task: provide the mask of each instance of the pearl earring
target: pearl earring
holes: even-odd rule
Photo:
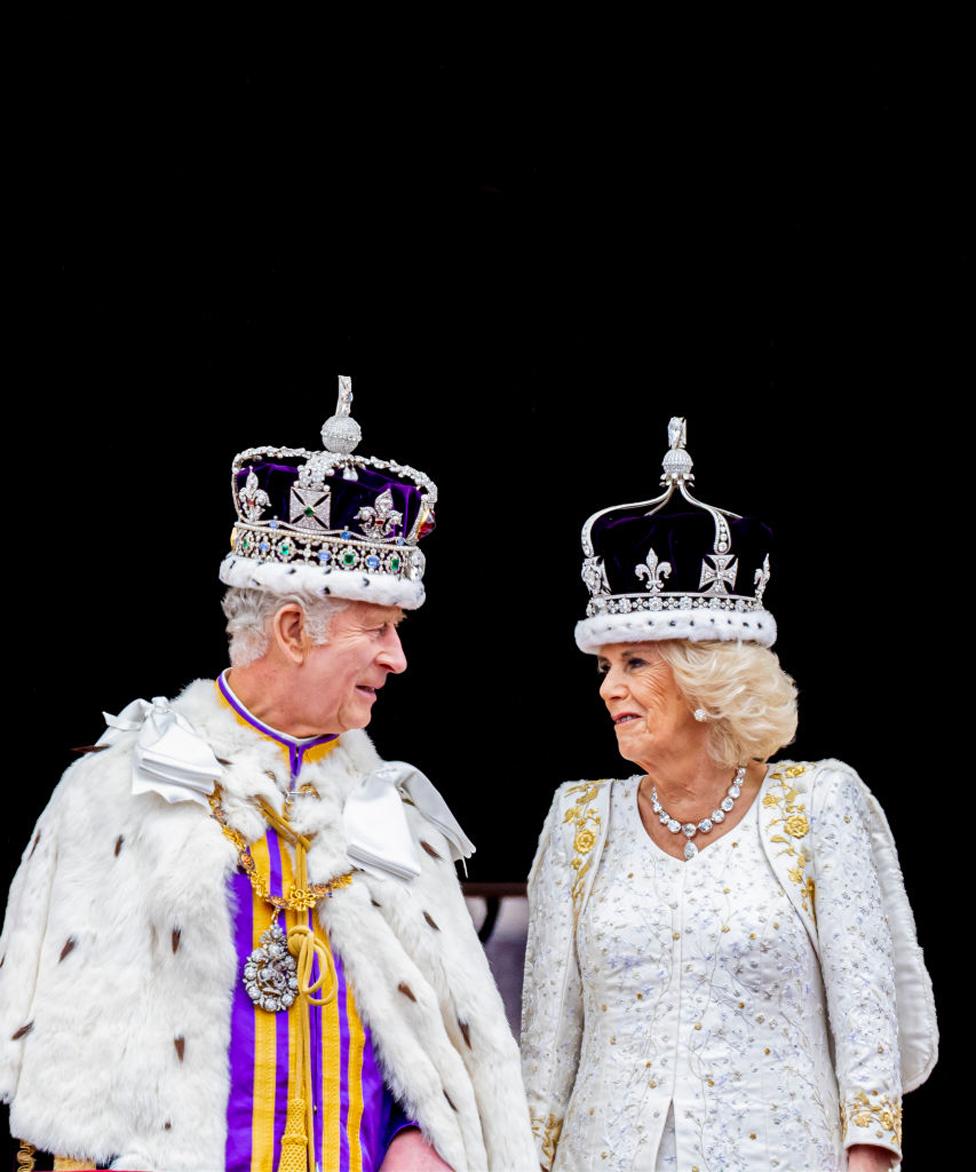
[[[694,719],[700,722],[704,722],[709,719],[707,711],[703,708],[699,707],[694,712]]]

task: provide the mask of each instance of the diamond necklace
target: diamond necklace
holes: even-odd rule
[[[692,840],[697,833],[709,833],[715,824],[722,823],[741,794],[741,784],[746,772],[746,766],[739,766],[725,796],[709,816],[696,823],[690,822],[682,823],[675,819],[664,809],[658,797],[655,783],[651,784],[651,804],[662,825],[666,825],[669,831],[676,834],[681,831],[687,838],[683,853],[687,861],[699,853],[699,849]]]

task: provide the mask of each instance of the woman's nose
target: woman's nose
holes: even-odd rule
[[[624,683],[618,674],[612,668],[604,676],[599,689],[599,693],[606,703],[611,699],[619,698],[624,694],[625,690]]]

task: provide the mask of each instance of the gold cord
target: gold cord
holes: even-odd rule
[[[279,814],[263,799],[258,802],[265,819],[295,850],[295,883],[286,897],[273,896],[258,871],[248,844],[242,835],[227,823],[221,804],[220,788],[216,786],[209,800],[212,813],[225,835],[238,847],[238,859],[256,894],[279,912],[285,910],[304,914],[309,922],[295,925],[286,931],[289,950],[296,960],[298,995],[291,1009],[297,1013],[299,1033],[300,1076],[290,1080],[296,1092],[288,1104],[278,1172],[316,1172],[314,1145],[314,1092],[312,1071],[310,1005],[323,1006],[335,1000],[338,992],[338,978],[330,949],[315,935],[312,919],[313,910],[322,898],[351,883],[353,872],[349,871],[325,884],[309,884],[307,869],[308,838],[294,830],[287,818]],[[311,977],[316,957],[319,962],[320,976],[313,982]]]

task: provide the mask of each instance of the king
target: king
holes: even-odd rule
[[[437,491],[430,479],[408,466],[360,455],[349,379],[340,379],[339,407],[323,428],[323,450],[259,447],[240,453],[232,464],[231,488],[238,519],[221,569],[231,665],[215,680],[198,679],[174,699],[135,700],[108,724],[96,745],[64,773],[34,831],[11,889],[0,948],[0,1096],[9,1103],[22,1166],[74,1168],[164,1169],[168,1172],[365,1172],[433,1169],[523,1171],[535,1163],[516,1045],[457,882],[455,865],[474,849],[431,781],[407,762],[381,760],[364,731],[388,677],[407,669],[397,624],[424,601],[422,539],[433,527]]]

